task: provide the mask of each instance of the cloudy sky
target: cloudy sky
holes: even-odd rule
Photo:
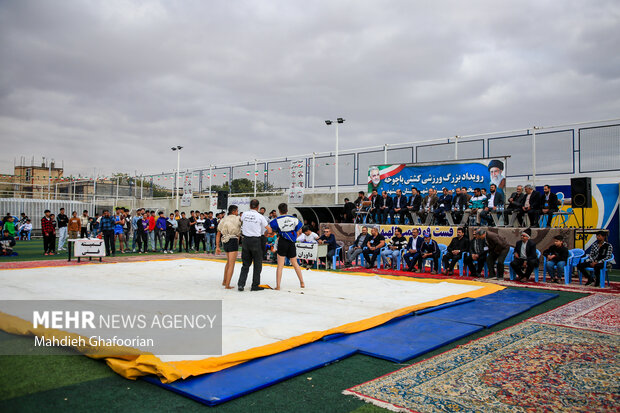
[[[333,150],[335,133],[322,120],[341,116],[348,119],[341,131],[341,149],[526,127],[620,117],[620,1],[598,1],[340,1],[202,1],[144,0],[58,1],[0,0],[0,173],[12,173],[14,158],[46,157],[64,161],[66,173],[159,172],[176,168],[176,157],[168,147],[182,144],[182,167],[188,167]]]

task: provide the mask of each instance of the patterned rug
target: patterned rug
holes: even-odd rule
[[[615,334],[620,334],[620,297],[612,295],[594,294],[569,303],[556,309],[530,319],[530,321],[599,331]]]
[[[354,395],[368,402],[395,411],[440,412],[460,412],[464,411],[489,412],[602,412],[620,411],[620,337],[602,333],[529,322],[525,322],[366,383],[348,389],[343,393]]]

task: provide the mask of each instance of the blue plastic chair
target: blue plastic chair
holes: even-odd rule
[[[342,250],[343,246],[339,244],[339,246],[335,251],[334,255],[332,258],[332,269],[337,269],[338,263],[339,261],[343,267],[344,266],[344,262],[341,258]]]
[[[612,253],[612,255],[608,260],[604,260],[603,263],[603,267],[600,272],[600,286],[601,288],[605,288],[606,281],[607,277],[607,264],[614,261],[614,256]],[[590,272],[594,272],[594,268],[588,267],[587,266],[586,271]],[[579,272],[579,279],[580,285],[582,282],[582,274],[583,273]],[[581,262],[585,261],[587,257],[585,255],[580,259],[580,263]],[[606,283],[609,283],[608,279]]]
[[[535,282],[538,282],[539,276],[539,265],[535,267],[533,271],[535,275]],[[512,267],[509,266],[510,278],[510,280],[514,280],[514,272],[512,268]],[[537,248],[536,252],[537,254],[537,258],[540,258],[541,254],[541,253]],[[514,258],[514,250],[513,252],[513,260]],[[512,263],[512,258],[511,261]]]
[[[565,268],[565,284],[570,284],[571,282],[572,274],[575,267],[580,263],[581,259],[585,254],[584,249],[570,249],[569,252],[569,258],[567,262],[567,266]]]

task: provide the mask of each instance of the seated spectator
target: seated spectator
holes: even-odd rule
[[[552,282],[558,283],[564,275],[564,268],[568,258],[569,252],[565,245],[563,236],[559,235],[554,237],[554,243],[542,253],[547,258],[546,269],[550,277]]]
[[[385,245],[385,240],[384,236],[380,234],[377,227],[373,227],[371,230],[371,237],[367,244],[363,252],[364,257],[366,261],[366,268],[370,269],[374,267],[376,263],[376,260],[379,255],[381,250]]]
[[[470,214],[476,214],[476,225],[480,226],[480,217],[478,212],[484,209],[487,205],[487,197],[482,194],[481,188],[474,188],[474,196],[470,199],[469,208],[465,211]]]
[[[23,211],[20,215],[20,220],[19,218],[18,226],[20,227],[26,223],[29,219],[29,218]]]
[[[415,267],[418,263],[418,268],[422,268],[419,263],[420,259],[420,250],[424,241],[423,238],[419,234],[419,228],[412,228],[412,236],[409,240],[406,247],[407,252],[405,254],[403,258],[407,266],[407,271],[412,272],[417,269]]]
[[[420,216],[424,224],[427,220],[428,215],[434,211],[437,206],[438,198],[436,192],[434,188],[429,188],[428,193],[422,200]]]
[[[331,229],[329,227],[325,227],[323,231],[323,235],[316,241],[320,244],[328,244],[328,250],[325,264],[327,269],[327,262],[331,262],[336,251],[339,246],[336,241],[335,236],[331,233]]]
[[[297,236],[296,242],[307,243],[318,243],[319,237],[316,233],[312,231],[308,225],[302,226],[302,233],[298,238]],[[311,268],[314,264],[314,260],[299,260],[301,265],[307,268]],[[269,238],[268,241],[269,244]],[[275,238],[274,241],[275,244]]]
[[[439,269],[439,259],[441,251],[436,241],[432,240],[430,230],[424,231],[424,241],[421,247],[420,254],[420,264],[419,273],[424,272],[424,259],[432,259],[431,274],[437,274]]]
[[[482,229],[477,229],[475,232],[474,239],[470,243],[469,254],[464,257],[464,263],[469,269],[471,277],[480,277],[484,267],[489,249],[487,244],[486,235],[486,230]]]
[[[464,217],[464,213],[467,208],[469,200],[466,186],[461,188],[456,188],[456,192],[452,199],[452,203],[451,207],[453,222],[457,225],[463,225],[467,220],[469,216]]]
[[[589,252],[584,261],[577,265],[577,269],[588,279],[586,286],[594,283],[595,287],[600,284],[600,272],[603,267],[604,263],[603,261],[608,260],[612,257],[613,251],[613,247],[610,243],[606,241],[607,235],[605,231],[599,231],[596,235],[596,242],[592,245]],[[587,268],[593,268],[594,277],[585,269]]]
[[[535,190],[533,186],[529,184],[525,186],[525,191],[526,193],[523,206],[519,212],[518,218],[522,223],[522,217],[526,214],[528,215],[531,227],[538,227],[538,220],[540,215],[541,205],[541,194]]]
[[[414,221],[413,216],[418,215],[419,213],[422,201],[422,198],[418,191],[416,187],[411,188],[412,195],[409,197],[407,205],[407,212],[409,219],[411,225],[415,225],[417,221]]]
[[[542,199],[542,208],[541,210],[542,214],[547,216],[546,227],[551,227],[551,223],[553,216],[553,214],[559,210],[559,202],[556,194],[551,192],[549,185],[544,185],[543,189],[544,193]]]
[[[509,215],[514,213],[517,214],[517,218],[520,226],[524,226],[522,220],[518,214],[521,211],[525,201],[525,194],[521,185],[518,185],[515,192],[512,193],[508,199],[508,205],[505,210],[505,217],[504,215],[505,224],[508,225],[509,221],[508,219]]]
[[[345,267],[351,267],[352,264],[363,251],[371,237],[368,231],[368,227],[364,226],[361,230],[361,232],[358,236],[354,242],[349,248],[346,254]]]
[[[449,193],[448,189],[444,187],[442,191],[442,195],[438,198],[437,203],[437,207],[434,212],[435,224],[438,225],[446,225],[448,224],[445,217],[445,213],[451,210],[453,197]]]
[[[457,236],[452,239],[442,260],[443,266],[442,274],[452,275],[455,266],[458,261],[462,258],[463,254],[467,252],[469,248],[469,239],[465,235],[465,230],[461,226],[457,230]]]
[[[384,267],[388,267],[388,258],[390,261],[390,266],[392,270],[397,269],[396,266],[398,257],[401,255],[402,250],[406,248],[407,242],[407,238],[402,235],[402,229],[398,227],[394,229],[395,233],[388,244],[388,248],[384,250],[380,253],[381,257]]]
[[[375,223],[380,224],[381,222],[381,217],[379,207],[380,202],[380,198],[376,190],[373,190],[369,199],[369,203],[368,212],[370,220]]]
[[[487,204],[482,210],[478,210],[478,221],[482,223],[483,220],[488,226],[495,226],[494,220],[491,215],[500,213],[499,214],[503,213],[504,205],[503,193],[497,192],[497,188],[495,184],[490,184],[490,192],[487,197]]]
[[[18,255],[15,253],[14,255],[13,248],[16,243],[15,238],[11,235],[7,229],[3,229],[2,234],[0,238],[0,255],[5,256]]]
[[[20,225],[19,232],[20,236],[18,237],[22,240],[26,239],[28,238],[28,234],[32,231],[32,225],[30,219],[27,219],[23,225]]]
[[[408,214],[407,207],[407,198],[403,195],[401,190],[397,188],[396,195],[392,201],[393,208],[390,214],[392,223],[394,226],[395,222],[394,216],[397,214],[400,218],[400,224],[403,225],[405,224],[405,218]]]
[[[392,198],[388,196],[387,191],[382,191],[382,196],[377,201],[378,213],[380,216],[380,221],[377,221],[377,223],[386,224],[388,215],[390,215],[393,221],[393,212],[392,205],[393,207],[393,202]]]
[[[521,282],[524,281],[528,281],[531,274],[535,267],[539,266],[539,258],[537,257],[536,244],[531,239],[531,229],[528,228],[521,232],[521,240],[516,243],[514,250],[514,258],[510,265],[513,270],[517,275],[517,281]]]
[[[345,198],[344,201],[344,211],[343,222],[348,223],[353,223],[355,219],[357,207],[356,206],[353,202],[350,202],[349,198]]]

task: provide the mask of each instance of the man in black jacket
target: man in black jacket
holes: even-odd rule
[[[460,260],[463,254],[468,251],[469,247],[469,240],[465,236],[464,229],[460,227],[457,230],[457,237],[452,239],[442,260],[443,266],[442,274],[452,275],[454,268],[455,264]]]
[[[564,239],[562,235],[554,236],[554,243],[541,254],[546,257],[546,270],[550,277],[552,282],[558,282],[564,275],[564,268],[569,255],[569,252],[563,242]]]
[[[464,212],[468,205],[467,190],[464,186],[463,188],[455,188],[455,194],[452,200],[451,211],[453,222],[457,225],[461,224]]]
[[[413,216],[417,216],[421,206],[422,198],[418,191],[416,187],[412,187],[411,190],[412,194],[409,198],[407,204],[407,215],[412,225],[417,224],[417,220],[413,220]]]
[[[518,216],[520,220],[524,214],[527,214],[530,222],[530,226],[536,228],[538,227],[538,221],[540,214],[542,197],[540,193],[535,190],[533,186],[528,184],[525,187],[526,196],[525,197],[524,204],[520,211]]]
[[[525,195],[523,191],[523,187],[520,185],[518,185],[515,192],[512,193],[508,199],[508,206],[506,207],[504,216],[505,224],[508,225],[509,223],[509,216],[513,213],[517,215],[516,218],[520,221],[518,221],[520,226],[523,226],[522,219],[518,215],[519,211],[521,211],[525,200]]]
[[[546,227],[551,227],[551,223],[553,216],[553,214],[559,210],[559,202],[556,194],[551,192],[549,185],[544,185],[543,190],[544,192],[542,198],[542,214],[547,216]]]
[[[402,191],[399,189],[396,190],[396,195],[393,199],[393,208],[391,213],[390,213],[392,225],[395,225],[394,215],[397,214],[400,216],[400,225],[405,225],[405,218],[407,211],[407,197],[402,195]]]
[[[366,226],[362,227],[362,232],[358,236],[353,244],[349,248],[346,254],[345,266],[350,267],[360,254],[362,254],[364,249],[371,237]]]
[[[178,226],[177,230],[179,234],[179,248],[178,252],[180,253],[182,252],[183,244],[185,245],[186,252],[189,252],[189,239],[190,221],[186,216],[185,212],[181,212],[181,217],[178,221]]]
[[[14,237],[10,235],[9,231],[5,229],[2,231],[2,235],[0,238],[0,255],[9,256],[13,254],[13,248],[16,244]]]
[[[357,208],[354,203],[350,202],[349,198],[345,198],[344,201],[344,214],[343,218],[344,218],[343,222],[348,223],[353,223],[355,218]]]
[[[497,214],[502,212],[504,208],[504,201],[503,194],[497,191],[497,188],[495,184],[490,184],[490,191],[487,197],[487,205],[484,209],[479,212],[481,220],[485,220],[488,226],[495,226],[495,223],[492,214]]]
[[[445,217],[445,213],[450,211],[452,206],[452,195],[449,194],[448,189],[444,187],[442,191],[442,195],[438,199],[437,203],[437,207],[434,212],[434,216],[436,225],[443,225],[447,224]]]
[[[381,219],[380,223],[383,224],[387,223],[388,214],[391,214],[393,220],[393,214],[392,207],[393,205],[391,196],[390,198],[386,191],[382,191],[382,196],[377,201],[378,211],[379,211],[378,215],[380,215]]]
[[[531,274],[535,267],[539,265],[539,260],[536,249],[536,244],[530,239],[531,235],[531,230],[528,228],[521,233],[521,240],[516,243],[514,251],[514,258],[510,265],[517,275],[517,281],[528,281]]]

